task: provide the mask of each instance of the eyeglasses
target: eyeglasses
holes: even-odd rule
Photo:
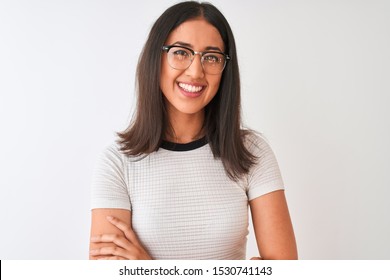
[[[190,67],[193,61],[196,54],[199,54],[201,58],[201,62],[203,69],[205,73],[214,75],[222,73],[226,65],[226,62],[231,59],[229,56],[221,52],[215,51],[198,52],[191,49],[187,47],[174,45],[168,45],[161,47],[163,51],[167,52],[168,62],[171,67],[178,70],[184,70]]]

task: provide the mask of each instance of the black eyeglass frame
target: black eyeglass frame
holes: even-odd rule
[[[190,63],[187,68],[182,69],[176,69],[179,70],[183,70],[188,69],[191,65],[196,54],[199,54],[201,58],[202,66],[203,67],[204,67],[203,62],[203,58],[204,54],[211,54],[216,53],[214,54],[219,54],[223,55],[225,59],[223,68],[222,69],[220,73],[216,73],[218,74],[222,73],[226,66],[227,62],[231,59],[230,56],[222,52],[216,51],[207,51],[201,52],[195,51],[192,49],[191,48],[179,45],[164,45],[163,47],[162,45],[162,50],[168,53],[171,48],[176,47],[183,48],[189,51],[190,51],[193,56]],[[175,69],[177,68],[175,68],[171,66],[171,67]]]

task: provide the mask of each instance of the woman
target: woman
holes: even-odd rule
[[[258,134],[241,128],[240,107],[240,84],[235,43],[229,24],[224,17],[213,5],[194,2],[184,2],[172,6],[163,13],[152,28],[140,58],[137,70],[137,83],[138,99],[136,115],[126,131],[118,133],[119,141],[104,152],[98,166],[92,192],[91,259],[245,259],[248,224],[247,206],[249,201],[260,257],[254,259],[297,259],[297,253],[294,235],[285,198],[283,184],[275,157],[267,142]]]

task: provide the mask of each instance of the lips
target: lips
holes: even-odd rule
[[[178,84],[179,88],[188,93],[195,94],[202,92],[202,90],[206,87],[201,85],[196,85],[184,83],[182,82],[178,82]]]

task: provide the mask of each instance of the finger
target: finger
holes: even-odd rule
[[[132,244],[131,241],[130,241],[121,235],[115,234],[104,234],[100,235],[92,236],[90,239],[91,243],[100,243],[105,242],[103,243],[111,242],[124,249],[129,250],[133,249],[135,245]]]
[[[133,243],[137,244],[138,245],[140,244],[138,239],[131,227],[119,219],[115,217],[109,216],[107,216],[107,220],[123,232],[127,238],[129,240]]]
[[[262,258],[260,257],[253,257],[249,260],[262,260]]]
[[[99,257],[95,259],[97,260],[127,260],[127,259],[122,257],[116,256],[111,256],[107,257]]]
[[[105,242],[113,242],[111,241],[120,236],[116,234],[103,234],[101,235],[95,235],[90,237],[90,242],[94,243]]]
[[[102,247],[102,248],[90,250],[90,255],[96,257],[94,256],[98,256],[98,259],[104,259],[116,257],[121,257],[125,259],[130,259],[131,257],[131,255],[125,250],[121,248],[117,247]]]
[[[112,246],[110,247],[103,247],[96,249],[94,249],[90,250],[90,253],[91,257],[98,259],[103,259],[114,258],[116,257],[128,260],[148,259],[152,259],[147,255],[143,255],[136,247],[134,250],[130,251],[119,247]]]

